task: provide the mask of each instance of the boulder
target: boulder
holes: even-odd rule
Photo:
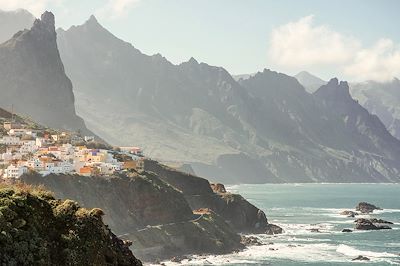
[[[388,221],[380,219],[374,218],[373,218],[369,220],[371,221],[371,222],[375,224],[375,223],[382,224],[393,224],[393,222]]]
[[[359,213],[353,211],[347,210],[343,211],[339,214],[344,215],[350,217],[354,217],[360,214],[357,214]]]
[[[369,261],[371,260],[367,257],[360,255],[359,256],[351,260],[354,261]]]
[[[272,235],[278,234],[282,234],[283,233],[283,229],[280,227],[274,224],[267,224],[265,234]]]
[[[246,246],[259,246],[263,245],[259,240],[257,237],[251,236],[242,236],[241,239],[241,243]]]
[[[348,233],[349,232],[354,232],[350,229],[343,229],[342,232]]]
[[[360,202],[356,207],[356,211],[358,211],[364,214],[371,213],[375,210],[382,210],[381,208],[369,203],[365,202]]]
[[[371,220],[362,218],[355,220],[356,226],[355,224],[355,229],[360,230],[377,230],[388,229],[392,229],[392,228],[386,225],[382,225],[381,223],[375,223]]]

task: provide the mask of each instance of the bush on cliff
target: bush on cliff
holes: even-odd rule
[[[47,191],[40,187],[35,187],[22,184],[10,185],[0,184],[0,265],[141,265],[140,261],[135,258],[127,246],[111,232],[101,219],[103,212],[99,209],[88,210],[80,207],[76,202],[69,200],[64,201],[55,199],[51,192]]]

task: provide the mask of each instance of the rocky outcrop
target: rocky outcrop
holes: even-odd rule
[[[32,27],[28,30],[19,31],[11,39],[0,45],[0,89],[1,95],[0,102],[0,106],[11,111],[12,104],[15,112],[34,119],[38,123],[55,128],[76,131],[80,130],[83,134],[93,134],[86,127],[82,119],[75,114],[74,96],[70,79],[66,76],[57,46],[54,15],[49,12],[45,12],[40,19],[35,20]]]
[[[119,175],[107,177],[89,177],[65,175],[49,175],[45,177],[32,174],[21,177],[24,182],[32,184],[42,184],[47,188],[53,191],[58,197],[77,200],[85,207],[98,207],[105,211],[104,221],[122,238],[132,242],[131,248],[138,257],[143,260],[154,260],[168,258],[185,254],[221,253],[228,253],[244,247],[240,242],[240,237],[226,221],[215,213],[211,211],[200,213],[193,212],[182,193],[154,173],[144,172],[140,174],[132,173],[128,175]]]
[[[340,215],[344,215],[348,217],[354,217],[360,214],[356,213],[358,212],[347,210],[340,212]]]
[[[121,239],[117,238],[103,222],[101,217],[103,213],[100,209],[82,209],[74,200],[56,200],[51,193],[41,188],[27,186],[23,184],[12,186],[2,184],[0,188],[0,264],[5,265],[126,265],[143,265],[132,254],[128,247]]]
[[[151,160],[145,161],[145,169],[155,173],[163,180],[182,192],[192,209],[207,208],[211,209],[222,217],[234,228],[239,232],[258,233],[265,233],[274,234],[283,232],[281,227],[269,224],[264,212],[253,205],[241,196],[236,194],[227,193],[225,187],[221,184],[210,184],[206,179],[188,174],[184,173]]]
[[[371,213],[375,210],[382,210],[381,208],[369,203],[365,202],[360,202],[356,207],[356,211],[359,211],[364,214]]]
[[[369,261],[371,260],[367,257],[360,255],[355,258],[351,260],[353,261]]]
[[[375,230],[392,229],[391,227],[387,225],[389,222],[381,220],[371,219],[372,220],[368,219],[360,218],[355,221],[355,229],[360,230]],[[383,223],[382,223],[378,221],[383,221]]]

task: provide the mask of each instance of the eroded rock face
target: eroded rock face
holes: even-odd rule
[[[364,214],[371,213],[375,210],[382,210],[381,208],[369,203],[365,202],[360,202],[356,207],[356,211],[359,211]]]
[[[42,189],[23,185],[16,186],[1,186],[0,191],[0,243],[0,264],[5,265],[125,265],[133,265],[142,266],[141,262],[134,257],[126,244],[112,233],[102,220],[102,213],[97,209],[90,210],[81,208],[77,203],[71,200],[56,200],[51,193]]]
[[[278,226],[271,227],[264,212],[250,203],[240,195],[226,192],[224,185],[220,184],[210,184],[206,179],[196,176],[181,172],[175,169],[163,165],[155,161],[149,160],[145,162],[145,169],[155,173],[163,180],[170,184],[183,193],[186,199],[193,210],[203,208],[209,208],[224,218],[233,228],[239,232],[254,233],[279,232]]]

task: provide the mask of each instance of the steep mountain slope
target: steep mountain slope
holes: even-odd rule
[[[18,31],[30,28],[33,24],[35,18],[32,14],[25,10],[21,9],[13,11],[4,11],[0,10],[0,44],[10,39]]]
[[[313,75],[306,71],[301,71],[303,72],[300,72],[294,76],[299,82],[299,83],[303,85],[306,90],[310,93],[312,93],[319,89],[321,86],[326,84],[327,82],[323,80],[318,77]]]
[[[0,106],[10,110],[12,104],[16,113],[27,115],[36,121],[47,126],[72,130],[80,130],[85,133],[89,132],[86,127],[82,119],[75,114],[74,99],[71,82],[65,74],[63,65],[61,61],[57,47],[56,38],[56,34],[54,26],[54,17],[52,13],[47,12],[42,15],[41,19],[37,19],[30,30],[20,31],[16,34],[8,41],[0,45],[0,89],[1,95],[0,102]]]
[[[400,80],[395,77],[392,81],[384,82],[369,81],[361,83],[350,84],[350,91],[353,97],[358,100],[360,104],[368,110],[371,114],[376,114],[385,125],[392,135],[400,140]]]
[[[360,145],[356,140],[362,132],[352,132],[338,112],[323,103],[321,99],[308,93],[295,78],[268,70],[256,74],[237,83],[225,69],[197,62],[194,58],[179,65],[173,65],[160,55],[146,56],[131,45],[115,37],[101,26],[92,16],[84,25],[72,27],[68,31],[59,30],[58,39],[61,56],[66,66],[66,71],[74,81],[77,100],[77,110],[85,119],[94,131],[112,143],[121,144],[136,144],[144,147],[146,154],[151,157],[167,161],[175,160],[190,163],[197,174],[225,183],[304,182],[367,182],[392,181],[399,178],[397,166],[390,162],[397,160],[397,146],[375,145],[372,138],[363,138],[367,144]],[[385,162],[378,162],[369,153],[380,154]],[[98,108],[98,102],[108,103],[103,108]]]

